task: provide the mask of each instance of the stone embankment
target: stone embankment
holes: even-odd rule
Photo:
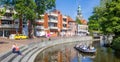
[[[38,42],[34,42],[24,46],[21,46],[20,49],[23,55],[24,56],[21,56],[14,54],[10,51],[5,53],[1,55],[0,56],[0,62],[34,62],[35,57],[36,59],[37,54],[41,52],[45,49],[52,46],[59,44],[71,42],[86,42],[84,43],[88,44],[92,43],[93,40],[91,36],[84,36],[82,37],[78,36],[74,36],[72,37],[68,37],[58,38],[53,40]]]

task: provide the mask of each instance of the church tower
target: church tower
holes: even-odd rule
[[[79,18],[78,23],[80,22],[80,24],[82,24],[86,25],[87,23],[88,22],[84,19],[82,14],[80,5],[79,4],[77,11],[77,18],[78,20]]]
[[[77,11],[77,18],[80,20],[84,19],[83,18],[81,11],[81,8],[79,4]]]

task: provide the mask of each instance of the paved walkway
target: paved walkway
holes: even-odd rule
[[[26,45],[30,43],[44,41],[49,39],[45,38],[38,38],[30,39],[20,40],[16,40],[4,38],[0,37],[0,54],[8,51],[11,50],[12,46],[14,43],[18,44],[18,46]]]

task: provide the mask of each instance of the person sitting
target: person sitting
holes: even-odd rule
[[[13,53],[17,53],[18,55],[22,55],[22,53],[20,51],[18,46],[16,46],[18,45],[14,43],[12,47],[12,51]]]
[[[86,45],[84,45],[83,48],[85,51],[87,49]]]

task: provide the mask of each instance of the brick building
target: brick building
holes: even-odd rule
[[[63,16],[61,12],[57,10],[54,10],[48,13],[43,14],[45,15],[41,15],[42,17],[42,19],[37,19],[36,21],[37,27],[36,25],[36,29],[35,33],[36,31],[36,36],[43,36],[47,34],[49,34],[53,37],[60,36],[62,35],[63,37],[63,35],[66,36],[68,31],[68,26],[69,26],[68,22],[70,19],[69,20],[70,17],[64,15]]]

